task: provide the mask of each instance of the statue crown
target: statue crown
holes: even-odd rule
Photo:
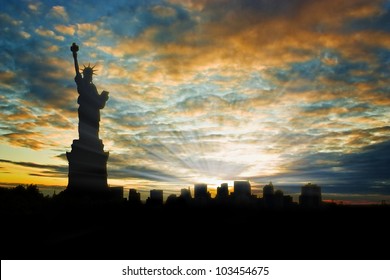
[[[82,70],[83,74],[86,75],[96,75],[95,71],[96,72],[97,71],[93,68],[97,65],[91,66],[89,62],[88,66],[82,65],[85,67]]]

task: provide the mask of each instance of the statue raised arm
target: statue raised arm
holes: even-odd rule
[[[78,61],[77,57],[77,53],[79,49],[79,46],[75,43],[74,42],[70,48],[71,52],[72,50],[74,61],[74,63],[76,75],[80,75]]]

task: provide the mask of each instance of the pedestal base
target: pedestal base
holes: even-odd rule
[[[109,154],[103,150],[104,146],[102,140],[98,139],[95,141],[90,141],[86,143],[79,140],[73,140],[72,148],[71,152],[67,152],[66,155],[69,163],[69,167],[67,193],[78,193],[83,194],[104,192],[108,192],[109,190],[107,183],[107,162]]]

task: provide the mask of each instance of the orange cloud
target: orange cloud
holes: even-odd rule
[[[45,29],[41,27],[39,27],[35,29],[35,31],[36,33],[42,36],[47,37],[53,38],[60,41],[64,41],[65,39],[65,37],[63,36],[57,35],[51,30]]]
[[[59,32],[63,34],[69,35],[72,36],[75,34],[76,30],[76,26],[74,25],[55,25],[54,28]]]
[[[0,85],[4,86],[5,87],[14,81],[14,79],[16,76],[16,74],[14,72],[10,71],[0,71]]]
[[[65,9],[65,7],[61,6],[53,6],[50,11],[49,14],[49,15],[53,16],[57,18],[59,18],[66,21],[70,18],[69,17]]]
[[[388,46],[389,42],[388,36],[382,32],[360,31],[346,33],[340,31],[344,24],[356,18],[374,17],[381,14],[380,1],[343,1],[343,3],[335,1],[310,1],[294,2],[287,12],[281,8],[265,1],[264,9],[271,9],[269,16],[262,10],[244,6],[235,1],[188,1],[183,4],[197,11],[201,9],[200,19],[196,27],[176,41],[162,44],[153,42],[154,35],[160,32],[174,34],[177,26],[173,25],[169,27],[151,28],[140,38],[135,39],[131,42],[123,41],[115,49],[118,54],[123,55],[127,53],[139,53],[145,52],[148,56],[155,55],[159,58],[153,61],[170,76],[184,79],[189,77],[188,73],[195,73],[216,66],[221,69],[235,66],[240,68],[255,69],[273,66],[281,66],[291,62],[304,61],[320,55],[321,51],[325,48],[335,49],[348,59],[373,60],[376,56],[367,52],[367,45],[376,45]],[[211,15],[215,16],[215,20],[207,20]],[[231,10],[223,7],[234,6]]]
[[[42,134],[34,132],[29,132],[25,131],[27,132],[8,133],[3,135],[11,145],[12,145],[29,148],[35,150],[39,150],[47,147],[47,140]],[[42,140],[45,139],[45,141]]]
[[[35,117],[30,110],[22,107],[19,107],[16,112],[12,112],[11,114],[4,114],[2,111],[0,114],[2,117],[8,121],[13,121],[30,120],[35,118]]]

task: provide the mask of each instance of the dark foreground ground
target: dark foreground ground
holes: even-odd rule
[[[40,199],[11,201],[3,199],[1,209],[1,259],[197,259],[365,259],[386,259],[390,248],[388,224],[390,220],[390,207],[386,206],[357,207],[345,206],[337,206],[320,209],[303,209],[299,208],[276,210],[219,206],[207,207],[186,207],[182,205],[171,207],[158,207],[132,206],[125,202],[114,202],[66,200]]]

